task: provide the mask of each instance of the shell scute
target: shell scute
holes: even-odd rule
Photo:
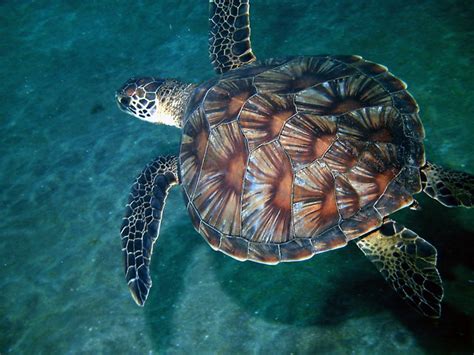
[[[246,166],[248,153],[243,136],[236,122],[221,125],[212,131],[209,137],[208,149],[202,167],[201,174],[193,201],[200,213],[203,220],[223,233],[230,235],[241,235],[241,202],[242,184]]]
[[[330,229],[319,235],[317,235],[310,239],[313,246],[314,253],[319,253],[338,248],[344,247],[347,243],[346,235],[342,231],[339,226],[335,226]]]
[[[211,247],[212,249],[217,250],[219,249],[220,242],[222,237],[222,234],[214,228],[210,226],[206,223],[202,221],[199,228],[199,232],[203,235],[205,239]]]
[[[323,232],[336,224],[339,219],[339,215],[336,201],[335,180],[328,167],[316,161],[315,163],[297,172],[294,187],[294,203],[293,207],[294,215],[295,233],[297,237],[310,238]]]
[[[382,86],[386,91],[391,93],[406,90],[407,86],[404,82],[389,72],[386,72],[376,77],[376,79]]]
[[[198,86],[194,91],[188,103],[188,106],[184,117],[186,122],[186,120],[189,116],[189,114],[195,111],[198,106],[200,106],[203,100],[209,89],[215,85],[217,81],[216,79],[212,79]]]
[[[337,207],[340,214],[342,218],[346,219],[353,215],[360,209],[361,205],[359,194],[344,175],[338,175],[335,180],[335,190]]]
[[[308,259],[314,255],[313,246],[309,238],[297,238],[282,244],[280,244],[281,261],[285,262],[286,261],[298,261]]]
[[[390,94],[381,87],[376,80],[364,75],[354,75],[342,78],[325,82],[319,85],[309,88],[298,93],[295,98],[295,102],[298,110],[312,113],[320,115],[338,115],[362,108],[374,106],[390,105],[392,101]]]
[[[342,174],[348,172],[351,168],[357,164],[360,155],[365,148],[366,147],[366,143],[362,141],[349,139],[340,139],[338,138],[327,151],[324,156],[323,159],[326,165],[330,167],[333,172]]]
[[[196,109],[189,117],[185,125],[184,125],[181,143],[180,166],[181,181],[183,182],[183,187],[186,191],[188,199],[192,199],[196,185],[197,184],[207,147],[209,132],[209,128],[207,119],[201,109]]]
[[[365,60],[357,56],[318,56],[256,62],[225,74],[201,86],[191,99],[184,122],[180,159],[181,179],[193,224],[213,249],[219,250],[239,260],[250,260],[267,264],[303,260],[315,254],[345,246],[347,242],[379,227],[384,217],[413,203],[413,194],[422,190],[419,169],[425,162],[423,144],[424,130],[418,115],[418,106],[406,89],[406,85],[383,66]]]
[[[223,236],[220,241],[219,250],[228,255],[240,261],[244,261],[248,259],[249,249],[249,241],[243,238],[239,237],[231,237]]]
[[[273,242],[280,243],[285,242],[292,238],[291,217],[291,208],[293,177],[291,164],[282,147],[277,143],[270,143],[260,147],[250,155],[248,166],[245,178],[242,202],[242,236],[252,241],[261,242]]]
[[[191,218],[191,221],[195,229],[198,231],[200,230],[201,219],[198,212],[193,204],[189,203],[187,206],[187,210]]]
[[[338,126],[338,137],[362,142],[389,143],[399,144],[405,139],[403,128],[403,122],[400,118],[398,113],[393,107],[380,106],[365,108],[348,113],[339,117],[337,122]]]
[[[247,99],[255,93],[255,89],[250,79],[239,79],[241,80],[227,81],[222,81],[210,89],[207,94],[203,104],[204,112],[211,128],[212,128],[221,123],[229,122],[237,119],[243,104],[247,101]]]
[[[253,261],[271,265],[272,264],[276,264],[281,261],[280,252],[280,245],[272,243],[261,243],[249,242],[249,248],[248,259]]]
[[[407,184],[405,180],[407,173],[404,168],[400,173],[387,187],[384,193],[377,201],[374,205],[374,207],[378,212],[381,216],[385,216],[411,204],[413,201],[412,193],[408,192],[406,188]]]
[[[348,241],[354,239],[375,229],[382,225],[383,220],[377,211],[373,206],[369,206],[362,209],[358,213],[351,217],[342,221],[340,225],[341,229],[345,235]]]
[[[419,112],[419,108],[418,105],[412,96],[406,91],[403,91],[395,93],[392,95],[394,106],[402,113],[407,114],[411,114]]]
[[[254,81],[256,87],[259,92],[269,92],[281,94],[290,94],[298,92],[314,85],[338,78],[355,74],[355,69],[326,57],[318,56],[320,57],[297,57],[284,64],[257,75]]]
[[[288,119],[296,112],[296,110],[292,101],[280,96],[272,94],[256,95],[249,99],[242,108],[239,119],[239,123],[246,138],[247,138],[250,149],[251,150],[262,144],[270,142],[279,136],[280,132]]]
[[[331,56],[331,58],[344,63],[350,64],[362,61],[364,59],[360,56],[356,55],[334,55],[336,56]]]
[[[384,192],[387,186],[398,173],[400,169],[397,163],[397,154],[396,147],[387,144],[383,148],[373,145],[370,150],[364,151],[361,156],[357,165],[353,168],[345,175],[349,183],[358,194],[361,207],[364,207],[375,202]]]
[[[373,76],[377,76],[384,73],[388,71],[387,67],[384,66],[373,62],[367,61],[358,61],[352,66],[354,67],[361,72],[366,75],[371,77]]]
[[[413,139],[420,140],[420,141],[424,139],[425,137],[425,132],[422,124],[418,114],[414,113],[415,114],[410,114],[402,115],[402,117],[404,124],[404,133],[406,137],[409,137]]]
[[[280,137],[280,141],[283,147],[297,167],[303,166],[310,163],[323,156],[336,138],[336,119],[331,116],[321,116],[303,113],[300,113],[291,118],[287,123],[283,129]]]

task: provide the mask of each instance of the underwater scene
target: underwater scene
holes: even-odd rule
[[[110,354],[472,354],[474,350],[474,210],[463,208],[447,208],[424,194],[415,195],[421,210],[404,209],[390,216],[435,246],[444,290],[441,318],[426,318],[401,299],[354,243],[301,262],[270,265],[239,261],[211,249],[206,241],[194,230],[179,186],[170,190],[150,268],[153,284],[145,307],[138,307],[131,296],[124,275],[120,230],[131,185],[144,166],[159,155],[178,155],[182,132],[176,127],[152,124],[132,118],[118,108],[114,94],[129,77],[154,76],[198,84],[216,76],[208,56],[208,0],[0,1],[0,128],[0,189],[2,217],[0,221],[0,354]],[[354,54],[385,66],[408,85],[408,89],[418,103],[426,137],[424,141],[427,159],[444,167],[474,174],[474,2],[457,0],[420,1],[408,0],[359,1],[253,0],[250,9],[252,50],[259,60],[297,55]]]

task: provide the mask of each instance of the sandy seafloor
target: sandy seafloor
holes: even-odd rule
[[[154,75],[200,82],[214,75],[207,56],[207,1],[105,1],[0,1],[0,129],[0,202],[0,353],[44,353],[187,354],[191,353],[310,354],[402,354],[471,353],[474,349],[474,211],[444,208],[421,195],[422,212],[403,211],[394,216],[439,248],[439,267],[446,289],[441,320],[426,320],[401,301],[355,245],[314,257],[310,261],[272,266],[238,262],[220,253],[213,252],[191,226],[178,188],[172,190],[152,263],[153,288],[146,308],[138,308],[131,299],[123,277],[119,228],[130,184],[142,167],[156,155],[177,153],[181,133],[175,128],[154,126],[130,118],[119,111],[114,102],[114,92],[129,76]],[[426,149],[429,160],[474,173],[474,1],[365,1],[255,0],[252,7],[253,48],[259,58],[292,54],[357,54],[383,64],[409,84],[410,92],[417,98],[426,130]]]

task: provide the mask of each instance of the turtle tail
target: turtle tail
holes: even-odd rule
[[[422,189],[427,195],[436,200],[445,206],[450,207],[464,207],[469,208],[473,207],[474,201],[474,175],[463,172],[446,169],[438,165],[428,162],[421,170]]]

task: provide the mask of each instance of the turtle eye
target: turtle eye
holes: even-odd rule
[[[124,106],[129,106],[131,99],[128,97],[124,96],[119,99],[120,104],[122,104]]]

